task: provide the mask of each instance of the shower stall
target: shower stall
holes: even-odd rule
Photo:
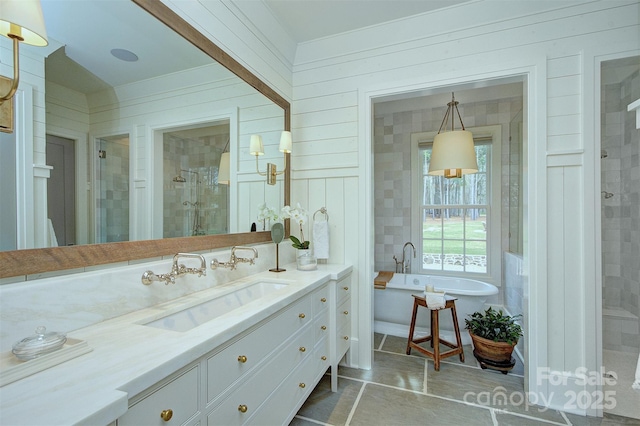
[[[600,149],[601,175],[602,281],[602,329],[603,363],[606,371],[615,373],[615,385],[611,390],[615,391],[617,405],[609,412],[629,417],[640,418],[640,412],[637,407],[640,400],[640,394],[630,389],[640,350],[640,241],[640,131],[636,127],[635,113],[627,111],[627,106],[640,98],[640,56],[602,62],[601,69],[601,143]]]
[[[182,130],[171,130],[163,133],[163,238],[219,234],[228,232],[228,197],[229,185],[218,184],[218,172],[221,156],[229,140],[229,124],[220,124]]]

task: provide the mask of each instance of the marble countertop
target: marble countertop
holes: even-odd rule
[[[0,425],[46,425],[79,424],[106,425],[127,412],[129,399],[184,366],[196,360],[225,342],[332,279],[339,279],[351,272],[351,267],[342,265],[319,265],[316,271],[297,271],[294,265],[285,265],[286,272],[277,273],[266,271],[118,317],[68,333],[68,337],[86,341],[92,351],[53,367],[0,388]],[[227,293],[233,288],[241,287],[258,280],[288,283],[286,287],[237,308],[232,311],[184,332],[171,331],[143,325],[155,319]],[[153,283],[161,291],[165,284]]]

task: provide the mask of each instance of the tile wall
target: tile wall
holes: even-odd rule
[[[640,57],[636,57],[634,66],[634,60],[618,60],[618,66],[604,65],[602,72],[603,85],[601,95],[602,109],[601,143],[602,235],[603,272],[603,347],[607,349],[637,353],[640,348],[639,300],[640,296],[640,251],[640,130],[636,129],[635,113],[627,111],[627,105],[640,98]],[[616,80],[616,75],[622,75],[622,78]]]

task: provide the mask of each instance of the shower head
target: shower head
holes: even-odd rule
[[[185,179],[182,175],[178,175],[173,178],[173,182],[183,183],[186,182],[186,177]]]

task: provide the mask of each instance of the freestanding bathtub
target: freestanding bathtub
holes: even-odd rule
[[[465,321],[468,314],[485,309],[484,305],[488,297],[498,293],[498,288],[491,284],[471,279],[425,275],[395,273],[384,289],[374,289],[374,331],[381,333],[403,337],[407,337],[412,313],[413,299],[412,294],[423,295],[427,285],[433,286],[435,290],[444,291],[448,295],[456,297],[456,310],[462,339],[464,344],[471,344],[469,334],[464,331]],[[444,339],[455,342],[453,335],[453,325],[450,310],[444,310],[440,315],[440,333]],[[418,312],[416,327],[416,335],[427,335],[429,330],[429,315],[426,309],[420,308]]]

